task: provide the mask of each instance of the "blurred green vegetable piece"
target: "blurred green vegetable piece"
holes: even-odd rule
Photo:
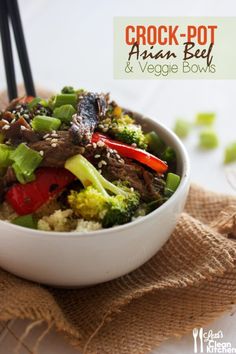
[[[197,113],[195,121],[196,125],[201,125],[208,126],[212,125],[215,121],[216,118],[216,114],[212,112],[207,113],[207,112],[205,113]]]
[[[17,178],[20,183],[24,184],[29,182],[33,180],[35,176],[34,175],[33,173],[37,167],[38,167],[41,162],[43,158],[42,157],[37,151],[33,150],[28,147],[23,143],[21,143],[15,150],[15,151],[11,153],[11,159],[14,162],[12,166],[15,172]]]
[[[72,118],[72,117],[76,112],[75,108],[71,105],[70,104],[66,104],[66,105],[61,106],[54,109],[53,113],[53,117],[60,119],[62,122],[66,123],[70,123]]]
[[[61,106],[68,104],[72,105],[75,109],[76,108],[77,102],[77,94],[73,93],[68,93],[66,94],[59,94],[55,96],[53,102],[52,101],[53,109],[54,109]]]
[[[226,146],[224,154],[224,162],[225,164],[236,161],[236,142],[232,142],[234,143],[231,143],[227,146]]]
[[[58,130],[61,124],[61,120],[57,118],[45,116],[35,116],[32,121],[32,126],[33,130],[40,132],[56,130]]]
[[[29,110],[31,110],[36,106],[38,106],[36,105],[42,101],[43,100],[39,97],[35,97],[32,101],[27,104],[29,105],[27,105]]]
[[[161,155],[162,160],[168,162],[166,163],[171,163],[175,161],[176,161],[176,154],[173,148],[172,148],[168,146]]]
[[[14,150],[14,148],[5,144],[0,144],[0,169],[3,168],[7,167],[12,164],[12,157],[11,157]]]
[[[191,129],[191,125],[190,122],[187,121],[182,119],[177,119],[175,123],[174,130],[175,133],[181,138],[186,138],[188,135]]]
[[[167,176],[165,190],[165,196],[169,197],[175,192],[179,185],[180,181],[180,176],[179,176],[176,174],[172,173],[168,173]]]
[[[165,148],[165,144],[163,140],[158,136],[156,132],[152,131],[146,134],[145,133],[145,138],[148,145],[149,150],[155,154],[155,153],[159,153],[163,151]]]
[[[72,94],[76,92],[74,88],[71,86],[66,86],[62,88],[61,93],[64,94]]]
[[[11,221],[11,223],[16,225],[24,227],[33,229],[37,229],[37,223],[33,215],[31,214],[26,215],[17,217]]]
[[[204,130],[200,132],[199,139],[199,144],[201,148],[208,149],[212,149],[216,148],[219,144],[219,141],[216,133],[212,130]]]

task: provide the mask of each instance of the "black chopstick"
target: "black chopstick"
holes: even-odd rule
[[[1,0],[0,21],[0,29],[1,37],[3,52],[4,63],[6,75],[9,100],[13,100],[12,99],[17,97],[17,90],[16,83],[14,66],[12,50],[10,32],[9,28],[8,15],[7,0]]]
[[[21,66],[26,92],[28,96],[35,96],[35,90],[31,71],[30,66],[29,59],[26,46],[20,14],[18,5],[17,0],[7,0],[8,10],[8,12],[11,22],[14,33],[18,54]]]

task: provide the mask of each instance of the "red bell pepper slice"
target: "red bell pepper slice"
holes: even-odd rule
[[[145,165],[146,165],[157,172],[162,174],[166,172],[168,168],[168,166],[165,162],[153,155],[143,150],[134,147],[109,138],[105,135],[98,133],[94,133],[92,137],[92,142],[96,143],[99,141],[103,141],[105,145],[106,145],[110,148],[115,150],[122,156],[130,158],[135,160]]]
[[[45,203],[52,197],[57,194],[61,191],[70,183],[75,180],[75,176],[65,169],[61,168],[41,168],[36,171],[36,179],[30,183],[24,184],[16,184],[11,187],[6,194],[6,201],[10,204],[17,214],[22,215],[30,214],[34,212]]]
[[[27,104],[31,102],[35,97],[33,96],[25,96],[21,98],[20,98],[18,102],[18,104]]]

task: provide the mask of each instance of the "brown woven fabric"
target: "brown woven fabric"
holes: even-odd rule
[[[236,235],[236,198],[221,195],[206,191],[196,186],[192,186],[188,198],[185,211],[180,218],[175,230],[169,240],[159,252],[147,263],[130,274],[116,280],[89,288],[72,290],[55,289],[38,285],[18,278],[0,269],[0,320],[9,320],[15,318],[27,318],[35,321],[35,326],[41,320],[54,327],[68,338],[73,345],[91,354],[141,354],[146,353],[166,339],[172,336],[180,336],[197,326],[203,326],[211,321],[224,311],[229,310],[236,301],[236,245],[234,239]]]

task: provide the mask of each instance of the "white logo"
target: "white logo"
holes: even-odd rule
[[[224,342],[223,339],[223,333],[221,330],[217,332],[214,332],[211,330],[204,332],[203,328],[194,328],[193,330],[194,348],[194,353],[210,353],[217,354],[224,353],[229,354],[236,353],[236,348],[231,346],[233,345],[229,342]]]

